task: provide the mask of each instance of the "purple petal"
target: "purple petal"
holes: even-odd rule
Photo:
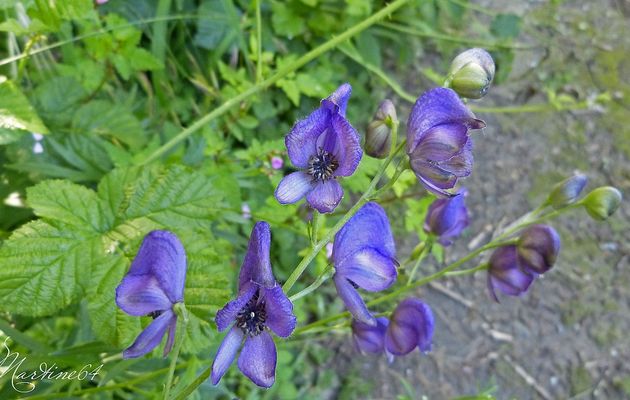
[[[227,370],[233,361],[241,345],[244,334],[240,328],[234,326],[226,335],[218,349],[214,360],[212,366],[211,381],[213,385],[217,385],[220,380]]]
[[[464,192],[460,191],[457,196],[446,199],[438,199],[433,202],[429,208],[424,226],[424,230],[438,236],[441,243],[447,245],[451,243],[449,239],[457,237],[464,228],[468,226],[468,213],[464,201]]]
[[[140,334],[131,346],[123,351],[123,357],[124,359],[140,357],[152,351],[155,347],[159,345],[170,324],[174,323],[176,316],[171,310],[167,310],[150,323]]]
[[[336,266],[338,267],[346,257],[350,256],[360,249],[367,247],[371,247],[377,250],[383,255],[394,259],[396,251],[394,239],[391,230],[389,221],[385,212],[381,206],[373,202],[369,202],[362,207],[342,228],[335,236],[333,244],[333,259]]]
[[[271,236],[269,223],[262,221],[256,223],[251,233],[247,251],[241,269],[239,277],[239,290],[245,287],[250,281],[264,287],[271,288],[275,286],[276,282],[272,272],[270,261],[270,252]]]
[[[385,338],[385,346],[387,351],[395,355],[404,355],[409,353],[417,346],[421,351],[425,352],[431,350],[431,345],[434,327],[434,320],[432,312],[429,306],[418,299],[413,298],[409,298],[402,301],[391,315]]]
[[[169,326],[168,333],[167,341],[163,352],[163,357],[165,357],[169,354],[172,349],[174,343],[177,325],[177,318],[174,318]]]
[[[215,321],[220,332],[226,329],[234,322],[239,311],[243,308],[256,292],[258,290],[258,286],[250,283],[242,287],[237,298],[234,300],[229,302],[220,310],[216,313]]]
[[[268,388],[272,386],[275,380],[275,372],[277,357],[275,345],[272,338],[268,332],[263,332],[256,336],[246,338],[244,347],[238,359],[238,366],[241,371],[258,386]]]
[[[496,299],[495,289],[498,289],[507,295],[517,296],[527,291],[534,279],[532,275],[524,271],[519,267],[517,259],[517,251],[516,246],[511,245],[498,248],[490,257],[488,270],[489,278],[488,283],[491,294]]]
[[[353,174],[358,166],[363,154],[360,143],[359,134],[350,124],[345,118],[339,115],[332,116],[332,130],[337,136],[337,140],[338,144],[334,154],[339,164],[338,168],[334,171],[334,176],[349,176]]]
[[[334,179],[316,183],[312,191],[307,194],[306,198],[309,205],[321,213],[328,213],[333,211],[342,200],[344,192],[340,184]]]
[[[186,255],[183,246],[176,235],[168,231],[151,231],[144,239],[132,263],[128,275],[139,275],[150,274],[154,275],[170,300],[174,303],[183,301],[183,292],[185,283],[186,271]]]
[[[462,151],[446,161],[440,162],[438,164],[441,168],[459,177],[466,177],[470,175],[472,171],[474,157],[472,152],[473,142],[472,138],[469,137],[469,139],[464,146]]]
[[[303,198],[313,187],[313,177],[303,172],[299,171],[298,172],[294,172],[284,177],[280,182],[275,192],[275,196],[280,204],[291,204],[296,202]]]
[[[446,88],[435,88],[424,93],[416,102],[410,114],[407,126],[407,152],[410,153],[417,146],[424,134],[432,128],[438,125],[455,123],[464,125],[469,129],[480,129],[486,126],[483,121],[477,120],[472,112],[466,107],[453,90]]]
[[[349,312],[353,315],[353,317],[359,321],[372,326],[376,326],[376,320],[369,311],[364,302],[357,291],[345,277],[335,274],[334,279],[337,292],[341,298]]]
[[[353,320],[351,325],[353,334],[353,338],[356,348],[362,353],[366,353],[379,354],[384,351],[384,338],[389,322],[387,318],[383,317],[376,318],[377,326],[371,326],[361,322]]]
[[[446,161],[462,151],[469,138],[467,133],[468,129],[464,124],[443,124],[433,127],[425,133],[415,148],[411,153],[416,158],[421,158],[425,160],[440,161]]]
[[[322,100],[322,106],[342,116],[345,116],[348,101],[351,94],[352,88],[350,84],[345,83],[340,86],[328,97]]]
[[[374,292],[383,290],[388,288],[395,282],[397,275],[396,265],[395,260],[390,257],[384,255],[374,248],[366,247],[356,252],[342,261],[339,265],[335,265],[338,274],[343,277],[350,280],[363,289]]]
[[[265,307],[266,313],[266,324],[278,337],[289,337],[292,333],[296,326],[296,318],[293,312],[293,305],[284,293],[281,286],[279,285],[270,289],[264,289],[264,298],[266,303]]]
[[[171,310],[172,304],[155,277],[151,275],[126,275],[120,284],[116,289],[116,304],[126,313],[133,316],[145,316],[155,311]]]
[[[329,127],[330,123],[331,112],[327,108],[320,107],[312,112],[307,118],[299,121],[295,124],[290,132],[285,138],[285,144],[287,148],[288,155],[294,166],[298,168],[307,168],[310,157],[317,153],[316,142],[317,138]]]
[[[454,187],[457,181],[458,177],[434,164],[429,163],[425,161],[417,159],[411,159],[411,167],[414,172],[426,189],[440,196],[454,196],[444,190],[446,189],[450,189]]]

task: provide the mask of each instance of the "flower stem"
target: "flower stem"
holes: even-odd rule
[[[205,115],[186,128],[153,152],[143,161],[139,164],[144,165],[153,162],[172,149],[195,132],[205,126],[211,121],[224,114],[229,110],[252,96],[276,83],[276,82],[328,51],[336,47],[343,42],[373,25],[410,1],[411,0],[396,0],[391,3],[362,21],[305,54],[293,62],[280,69],[270,77],[260,82],[234,97],[226,101],[209,113]]]
[[[292,302],[293,302],[309,294],[315,290],[320,286],[333,275],[332,267],[333,266],[329,265],[312,284],[307,287],[299,292],[288,298]]]
[[[186,334],[186,330],[188,322],[188,313],[184,304],[181,302],[174,305],[174,310],[182,322],[178,328],[178,333],[177,331],[175,346],[173,350],[173,354],[169,369],[165,386],[163,399],[168,400],[169,398],[177,362],[180,350]]]
[[[291,274],[283,286],[283,291],[288,294],[290,290],[300,277],[311,262],[327,243],[331,241],[335,235],[356,212],[366,203],[367,203],[386,169],[394,157],[405,145],[404,139],[382,164],[366,190],[356,203],[352,207],[327,233],[322,239],[314,243],[311,250],[301,261]],[[397,128],[396,124],[392,130],[392,135]]]
[[[320,213],[315,210],[314,209],[312,214],[311,231],[311,243],[314,247],[317,242],[317,238],[319,225],[319,221],[320,215],[318,214]]]
[[[475,272],[487,269],[489,267],[489,263],[482,263],[476,267],[468,269],[454,271],[448,272],[444,275],[448,277],[457,276],[461,276],[470,274],[474,274]]]
[[[410,273],[408,278],[407,285],[409,285],[412,283],[416,273],[419,266],[423,260],[430,252],[432,248],[433,242],[432,238],[433,237],[429,236],[424,244],[424,246],[415,263]]]
[[[261,10],[261,0],[255,0],[256,16],[256,24],[257,54],[256,79],[256,83],[258,84],[263,81],[262,58],[262,33]]]

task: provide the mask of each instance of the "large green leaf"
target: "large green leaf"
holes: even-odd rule
[[[9,143],[20,138],[14,133],[21,132],[28,133],[33,132],[45,134],[48,130],[41,120],[33,107],[28,100],[15,85],[4,77],[0,75],[0,144]]]

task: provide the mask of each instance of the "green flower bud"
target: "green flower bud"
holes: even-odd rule
[[[366,133],[365,152],[372,157],[382,159],[387,157],[390,152],[392,144],[392,135],[391,133],[393,125],[398,123],[395,107],[391,101],[386,98],[379,106],[372,121],[368,125]]]
[[[495,74],[495,64],[490,54],[483,49],[478,48],[474,48],[465,51],[456,56],[453,60],[450,68],[447,80],[448,86],[458,93],[462,97],[473,99],[477,99],[481,98],[486,94]]]
[[[616,211],[620,204],[622,199],[622,194],[618,189],[608,186],[600,187],[595,189],[585,196],[582,203],[589,215],[596,220],[604,220],[611,216]]]
[[[548,197],[546,203],[556,209],[562,208],[575,202],[586,185],[588,178],[582,174],[576,174],[555,185]]]

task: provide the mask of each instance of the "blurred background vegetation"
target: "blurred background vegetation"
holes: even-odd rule
[[[136,185],[171,184],[176,191],[178,179],[212,182],[214,211],[198,220],[194,228],[176,227],[196,260],[188,279],[200,287],[210,280],[214,291],[199,299],[197,323],[191,329],[180,370],[181,382],[191,381],[211,361],[219,341],[211,317],[230,295],[253,222],[267,219],[273,227],[272,262],[277,279],[283,282],[309,245],[306,227],[307,210],[300,206],[280,206],[273,197],[274,187],[291,167],[284,150],[284,134],[340,84],[347,81],[354,87],[348,110],[349,120],[362,134],[382,98],[394,99],[403,127],[413,100],[428,88],[441,85],[453,55],[468,47],[484,47],[492,53],[498,68],[489,96],[470,105],[490,125],[475,141],[475,172],[464,184],[469,188],[473,222],[466,236],[447,253],[439,248],[423,268],[427,273],[448,260],[457,259],[543,199],[553,183],[579,170],[588,174],[594,185],[611,184],[626,192],[630,186],[629,76],[630,68],[629,2],[621,0],[600,2],[416,0],[211,121],[141,173]],[[16,1],[0,0],[0,108],[3,114],[0,135],[0,236],[4,239],[35,217],[25,188],[60,178],[102,192],[109,173],[141,166],[164,143],[214,109],[385,6],[385,1],[273,0],[269,1],[115,0]],[[464,395],[528,398],[619,398],[630,395],[628,326],[629,207],[625,203],[610,225],[594,224],[582,214],[561,220],[564,247],[559,264],[528,297],[494,306],[486,296],[484,275],[419,290],[437,312],[436,349],[428,356],[415,354],[390,366],[384,359],[360,357],[352,347],[347,328],[299,337],[280,345],[276,385],[267,392],[256,388],[233,368],[217,388],[204,383],[194,398],[302,399],[343,398],[444,398]],[[0,331],[13,338],[13,349],[27,355],[31,370],[44,360],[71,368],[99,359],[105,364],[99,382],[39,382],[35,395],[67,397],[70,390],[86,398],[148,398],[159,391],[168,361],[158,358],[122,361],[115,356],[140,330],[137,322],[105,334],[108,319],[93,317],[108,298],[96,295],[98,302],[79,298],[57,311],[24,313],[0,304]],[[412,175],[405,172],[385,201],[399,244],[399,259],[406,258],[422,236],[423,216],[430,201]],[[295,304],[301,324],[339,312],[342,306],[329,284]],[[347,192],[341,209],[347,209],[378,168],[378,161],[365,156],[357,173],[343,182]],[[168,225],[172,214],[158,220],[134,224],[119,238],[129,259],[149,227]],[[322,272],[329,261],[322,253],[296,288],[304,288]],[[1,380],[0,399],[17,397],[6,377]],[[272,169],[271,157],[284,157],[284,170]],[[103,290],[111,290],[118,283],[112,275]],[[62,195],[58,189],[42,192],[40,197]],[[0,288],[0,297],[8,302],[11,291]],[[329,227],[340,213],[325,218]]]

